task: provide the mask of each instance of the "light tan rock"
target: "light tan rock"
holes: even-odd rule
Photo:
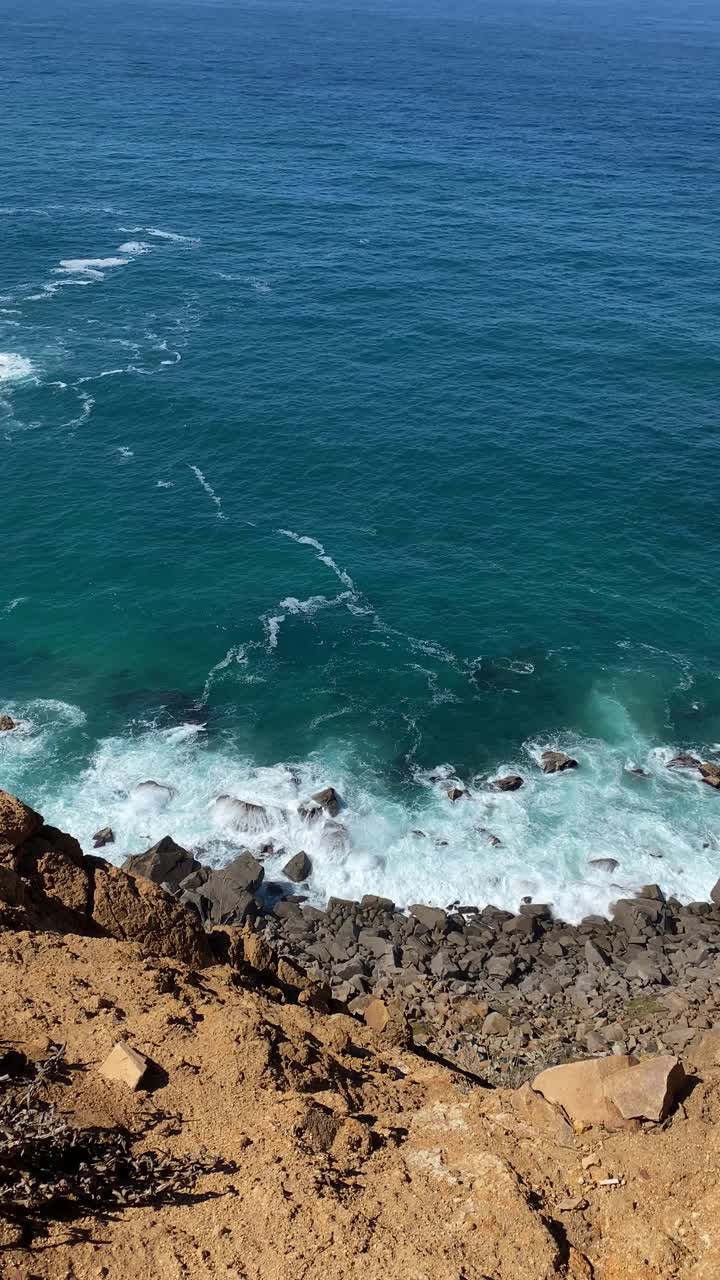
[[[5,791],[0,790],[0,856],[10,852],[40,829],[43,824],[43,818],[20,800]]]
[[[720,1030],[700,1031],[684,1051],[684,1056],[691,1066],[702,1072],[714,1067],[720,1066]]]
[[[587,1125],[602,1125],[608,1128],[623,1127],[623,1118],[607,1095],[607,1086],[618,1075],[628,1073],[636,1064],[636,1059],[629,1055],[612,1055],[604,1058],[579,1061],[550,1068],[540,1073],[532,1082],[532,1088],[555,1106],[559,1106],[575,1127]]]
[[[364,1010],[363,1015],[365,1022],[369,1029],[377,1033],[382,1033],[387,1026],[390,1019],[390,1014],[387,1006],[384,1001],[377,999],[373,999]]]
[[[100,1074],[110,1081],[122,1083],[134,1091],[138,1088],[148,1068],[148,1059],[130,1046],[127,1042],[121,1040],[116,1043],[108,1056],[99,1068]]]
[[[532,1088],[528,1081],[515,1091],[513,1101],[517,1111],[536,1132],[545,1134],[553,1141],[562,1146],[570,1147],[574,1146],[574,1133],[570,1124],[560,1110]]]
[[[619,1111],[626,1120],[643,1119],[658,1122],[664,1119],[685,1079],[685,1071],[678,1059],[670,1055],[659,1055],[644,1060],[630,1070],[622,1073],[607,1082],[606,1097]]]

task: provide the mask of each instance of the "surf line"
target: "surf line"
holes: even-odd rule
[[[217,517],[220,519],[227,519],[222,510],[222,501],[209,483],[201,470],[195,464],[187,464],[210,499],[215,505],[217,509]]]

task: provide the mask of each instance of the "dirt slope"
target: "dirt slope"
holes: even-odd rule
[[[9,1280],[147,1280],[285,1280],[353,1278],[360,1280],[544,1280],[555,1275],[610,1280],[716,1280],[720,1273],[720,1064],[712,1047],[704,1053],[698,1081],[664,1128],[608,1136],[591,1129],[562,1147],[530,1126],[510,1091],[486,1090],[445,1067],[379,1042],[354,1019],[286,1001],[278,989],[258,989],[258,975],[241,976],[226,964],[195,971],[168,960],[144,958],[139,945],[110,939],[23,932],[0,934],[0,981],[3,1043],[40,1058],[50,1042],[64,1042],[71,1069],[66,1082],[48,1086],[48,1096],[79,1125],[122,1126],[142,1130],[146,1147],[183,1156],[206,1153],[237,1165],[235,1172],[216,1172],[199,1180],[195,1202],[120,1211],[111,1220],[56,1224],[30,1250],[12,1247],[18,1233],[0,1220],[0,1275]],[[120,1037],[157,1063],[148,1089],[133,1093],[100,1077],[97,1067]],[[593,1153],[602,1162],[583,1170]],[[596,1184],[617,1177],[619,1185]]]

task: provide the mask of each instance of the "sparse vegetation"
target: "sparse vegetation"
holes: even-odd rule
[[[69,1079],[62,1045],[57,1047],[40,1064],[29,1064],[20,1053],[9,1054],[3,1064],[6,1072],[0,1076],[0,1219],[15,1227],[20,1242],[26,1244],[45,1232],[50,1220],[71,1221],[83,1216],[106,1217],[121,1208],[194,1200],[192,1189],[199,1177],[216,1171],[233,1172],[228,1166],[211,1159],[180,1160],[154,1151],[137,1151],[141,1136],[123,1129],[75,1128],[42,1096],[48,1084]]]

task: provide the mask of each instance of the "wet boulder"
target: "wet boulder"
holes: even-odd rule
[[[290,880],[295,883],[300,883],[308,879],[312,872],[312,863],[309,857],[305,851],[300,851],[291,857],[283,868],[283,874]]]
[[[0,714],[0,732],[8,732],[18,728],[16,723],[8,714]]]
[[[108,826],[98,830],[92,837],[93,843],[93,847],[97,849],[115,841],[114,833],[111,827]]]
[[[508,792],[517,790],[524,785],[524,779],[518,775],[507,775],[494,780],[492,784],[497,791]]]
[[[344,803],[334,787],[329,786],[312,795],[312,801],[332,817],[337,817],[344,805]]]
[[[601,871],[611,874],[617,870],[620,864],[616,859],[609,857],[600,857],[589,860],[589,865]]]
[[[553,751],[549,750],[543,752],[541,758],[543,772],[546,774],[552,774],[574,769],[578,767],[578,761],[561,751]]]
[[[701,762],[697,758],[690,754],[686,753],[680,753],[668,761],[666,767],[669,769],[694,769],[699,767]]]

